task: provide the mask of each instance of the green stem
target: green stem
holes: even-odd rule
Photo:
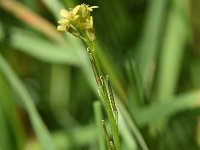
[[[98,87],[100,95],[100,96],[104,101],[105,108],[107,112],[109,121],[110,123],[113,136],[113,140],[116,148],[116,150],[120,150],[120,144],[119,140],[118,125],[116,123],[112,109],[109,99],[107,95],[104,91],[102,86],[100,86]]]
[[[103,77],[103,73],[102,73],[100,65],[94,47],[94,43],[89,41],[86,41],[86,43],[88,46],[88,51],[90,58],[93,69],[94,74],[97,82],[99,95],[103,101],[105,106],[106,112],[107,110],[108,118],[110,123],[113,136],[114,146],[115,144],[116,150],[120,150],[120,144],[118,128],[118,123],[116,121],[117,116],[114,116],[113,108],[112,108],[110,100],[108,94],[108,90],[107,92],[105,81]],[[99,80],[100,78],[100,82]]]
[[[88,41],[87,39],[87,43],[89,50],[89,51],[92,55],[93,57],[97,67],[97,71],[98,71],[100,76],[104,76],[103,75],[100,65],[97,55],[95,50],[94,43],[95,42],[88,42]]]

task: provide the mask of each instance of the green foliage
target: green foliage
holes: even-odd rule
[[[106,146],[101,120],[105,118],[105,125],[108,131],[107,141],[111,140],[112,134],[108,120],[100,101],[96,102],[94,100],[98,99],[98,94],[89,60],[84,43],[80,40],[68,34],[63,35],[56,31],[57,22],[61,8],[73,7],[82,3],[99,6],[93,14],[95,32],[96,36],[95,46],[103,76],[108,74],[113,89],[117,107],[119,111],[119,124],[120,144],[122,150],[175,150],[179,149],[188,150],[197,150],[200,146],[200,137],[199,114],[200,82],[199,78],[200,72],[200,51],[199,36],[200,29],[199,14],[200,1],[196,0],[144,0],[136,1],[130,0],[126,1],[120,0],[75,1],[71,0],[29,0],[0,0],[0,7],[0,136],[0,150],[54,150],[68,150],[72,149],[79,150],[97,149],[104,150]]]

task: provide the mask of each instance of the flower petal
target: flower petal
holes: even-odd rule
[[[69,25],[69,20],[64,18],[61,19],[57,22],[62,25],[66,25],[64,26]]]
[[[79,5],[77,5],[73,10],[73,15],[75,16],[79,10],[81,6]]]
[[[61,25],[59,25],[58,27],[57,25],[57,30],[61,32],[66,31],[66,27]]]
[[[90,6],[92,7],[88,7],[88,9],[89,11],[93,11],[94,8],[100,8],[97,6]]]
[[[61,9],[60,14],[61,17],[67,17],[69,12],[67,10],[63,9]]]

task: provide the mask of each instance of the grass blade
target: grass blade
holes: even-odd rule
[[[75,52],[69,47],[67,47],[61,46],[57,44],[51,43],[34,34],[23,30],[17,29],[13,29],[10,43],[13,47],[18,48],[15,50],[21,51],[43,61],[51,63],[56,63],[72,65],[76,66],[79,65],[79,60]]]
[[[176,93],[175,92],[177,85],[177,79],[179,75],[182,60],[185,47],[186,44],[188,39],[187,38],[189,32],[188,31],[187,23],[188,19],[187,13],[188,11],[189,2],[190,1],[186,0],[184,2],[180,0],[176,0],[176,1],[172,0],[173,7],[169,15],[169,19],[167,25],[166,34],[164,39],[163,48],[161,53],[160,60],[158,68],[158,77],[157,81],[155,97],[159,101],[167,100],[167,97],[171,96]]]
[[[147,2],[149,2],[149,4],[146,17],[146,23],[144,24],[145,26],[143,32],[143,36],[140,43],[138,52],[139,52],[138,62],[140,67],[139,68],[140,73],[141,73],[144,89],[148,91],[147,92],[147,94],[150,89],[147,88],[151,88],[152,80],[154,74],[156,59],[157,52],[160,41],[160,38],[162,29],[162,25],[165,17],[166,9],[167,4],[168,0],[152,0]]]
[[[60,43],[65,43],[64,39],[58,31],[57,33],[56,27],[48,21],[43,18],[40,16],[36,14],[25,6],[19,2],[18,1],[10,0],[2,0],[1,3],[0,7],[1,7],[6,10],[13,14],[16,17],[21,20],[35,29],[39,31],[45,35],[49,38]]]
[[[124,119],[132,131],[134,135],[142,150],[148,150],[147,144],[146,143],[143,137],[138,128],[129,114],[124,105],[120,100],[116,99],[116,101],[118,104],[119,111],[121,112],[123,117],[124,117]]]
[[[35,132],[37,136],[39,141],[40,141],[42,146],[44,149],[45,150],[56,150],[55,147],[55,146],[51,138],[50,134],[42,120],[33,102],[33,101],[28,92],[17,76],[12,70],[9,65],[4,58],[0,54],[0,69],[10,85],[11,85],[21,99],[27,112],[29,116]]]
[[[0,71],[0,108],[2,112],[1,112],[5,119],[4,121],[0,121],[3,124],[7,124],[6,127],[7,128],[9,132],[8,131],[9,138],[9,142],[8,146],[12,146],[12,149],[21,150],[23,146],[25,141],[24,136],[24,131],[22,128],[22,123],[21,123],[15,106],[14,99],[12,96],[11,90],[7,83],[3,77],[2,73]],[[6,140],[7,139],[5,134],[5,138],[4,135],[0,135]],[[7,129],[2,129],[5,130],[4,132],[6,132],[6,130]],[[12,142],[10,144],[10,142],[12,138]],[[1,133],[3,134],[4,133],[0,131],[0,133]]]
[[[101,103],[99,101],[95,101],[97,102],[94,102],[93,107],[94,108],[95,120],[98,134],[98,138],[99,150],[105,150],[105,141],[103,132],[102,123],[103,118],[102,116]]]
[[[173,96],[170,100],[166,100],[166,102],[158,103],[154,104],[135,113],[135,118],[140,127],[147,125],[156,121],[159,120],[165,119],[181,111],[182,111],[190,109],[194,109],[199,107],[199,103],[200,93],[199,91],[191,92],[174,97]]]

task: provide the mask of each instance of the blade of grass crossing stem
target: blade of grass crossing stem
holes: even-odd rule
[[[95,117],[96,126],[98,135],[98,138],[99,150],[105,150],[105,141],[102,125],[102,119],[103,121],[102,112],[101,102],[99,101],[95,101],[93,105]]]
[[[55,147],[55,146],[51,138],[51,136],[49,132],[45,126],[33,102],[33,101],[28,92],[20,80],[10,67],[9,65],[3,57],[4,56],[0,55],[0,69],[4,75],[8,82],[13,88],[19,96],[24,104],[24,106],[30,118],[32,125],[37,137],[41,144],[44,150],[56,150]]]

